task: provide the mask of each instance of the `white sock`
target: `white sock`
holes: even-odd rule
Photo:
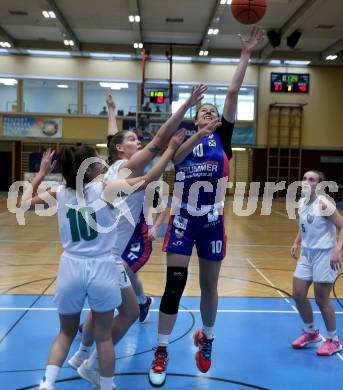
[[[305,332],[310,333],[311,333],[315,332],[314,324],[313,322],[311,323],[304,323],[304,328]]]
[[[163,346],[167,347],[169,343],[169,339],[170,335],[159,334],[158,332],[157,345],[159,346]]]
[[[89,367],[95,369],[99,369],[99,363],[98,354],[96,350],[96,348],[92,353],[88,359],[87,363]]]
[[[213,339],[214,337],[214,327],[208,327],[203,325],[202,330],[206,336],[208,340],[209,339]]]
[[[147,302],[147,298],[144,293],[141,295],[137,295],[137,299],[139,304],[145,304]]]
[[[51,384],[54,384],[58,375],[60,368],[59,366],[53,365],[47,365],[46,367],[45,374],[43,380],[45,382],[47,382]]]
[[[100,376],[100,390],[112,390],[112,385],[114,377],[104,377]]]
[[[84,345],[81,341],[79,348],[78,353],[79,351],[79,354],[86,358],[88,358],[90,354],[92,347],[93,346],[88,346]]]
[[[329,339],[336,340],[338,339],[337,332],[336,330],[332,331],[327,331],[327,338]]]

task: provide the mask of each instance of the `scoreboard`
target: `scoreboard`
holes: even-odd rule
[[[287,73],[277,73],[271,72],[271,92],[299,93],[309,93],[309,84],[310,76],[309,74]]]
[[[162,91],[151,90],[149,94],[150,102],[152,103],[159,104],[163,104],[165,99],[165,93],[166,92]]]

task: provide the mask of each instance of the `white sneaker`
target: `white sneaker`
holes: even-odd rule
[[[68,365],[72,368],[76,370],[77,370],[86,359],[90,356],[86,356],[83,352],[79,351],[77,351],[68,361]]]
[[[82,378],[90,383],[95,390],[100,390],[100,374],[98,369],[96,369],[89,367],[88,363],[88,359],[86,359],[77,369],[77,371],[81,378]],[[112,382],[112,390],[116,389],[116,385]]]
[[[54,390],[54,386],[48,382],[41,380],[39,388],[39,390]]]
[[[152,386],[156,387],[160,387],[164,385],[166,381],[167,370],[166,372],[168,361],[168,353],[166,347],[158,346],[156,349],[153,362],[149,371],[149,381]]]

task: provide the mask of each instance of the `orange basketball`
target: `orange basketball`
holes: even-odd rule
[[[231,6],[231,10],[232,14],[237,21],[243,24],[254,24],[261,20],[265,14],[267,6],[267,0],[232,0]]]

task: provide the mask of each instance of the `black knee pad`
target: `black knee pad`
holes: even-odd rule
[[[169,315],[177,314],[180,300],[182,296],[187,280],[188,269],[185,267],[167,267],[167,280],[165,290],[161,302],[160,307],[160,311],[166,314],[171,314]]]

